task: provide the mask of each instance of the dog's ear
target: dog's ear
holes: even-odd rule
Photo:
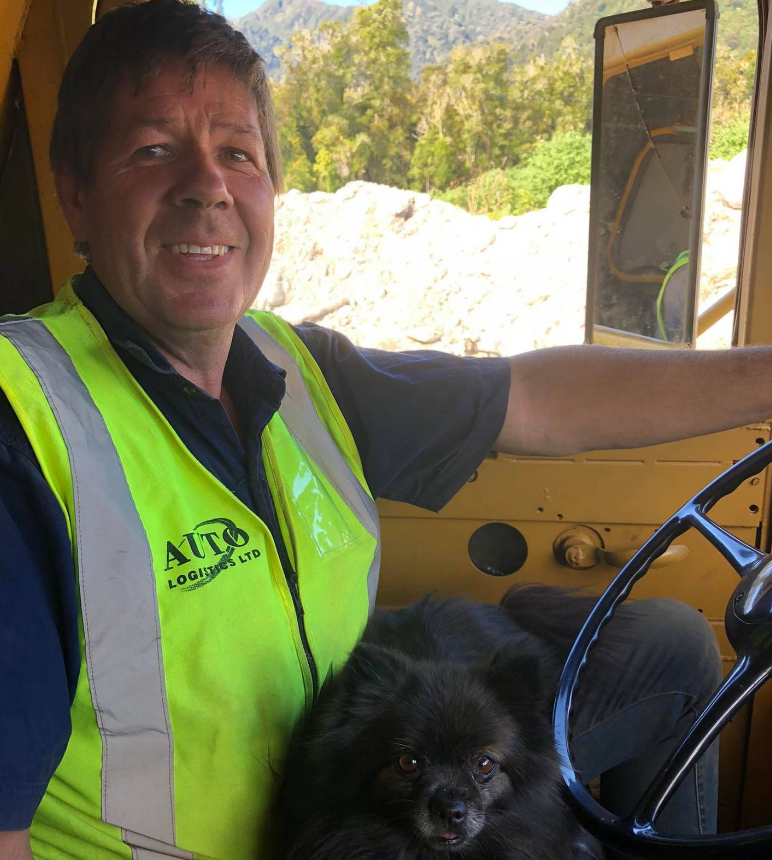
[[[385,686],[396,686],[405,674],[407,665],[405,659],[397,652],[391,649],[365,642],[360,642],[353,650],[344,671],[348,682],[349,687],[356,686],[359,690],[364,685],[375,682]]]
[[[549,699],[545,677],[543,657],[537,649],[525,647],[521,645],[508,644],[498,649],[488,663],[479,670],[486,685],[509,707],[549,707]]]

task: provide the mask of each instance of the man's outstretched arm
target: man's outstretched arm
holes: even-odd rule
[[[772,418],[772,346],[714,351],[671,350],[641,350],[582,345],[549,348],[512,357],[509,401],[503,429],[494,446],[496,451],[525,455],[558,456],[593,450],[641,447],[715,432]]]
[[[4,832],[0,832],[0,860],[33,860],[30,844],[29,829],[24,831]]]

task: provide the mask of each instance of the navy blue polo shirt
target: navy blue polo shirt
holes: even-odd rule
[[[26,829],[65,750],[70,732],[70,712],[80,665],[77,626],[77,597],[71,547],[61,510],[41,472],[32,449],[5,396],[0,392],[0,673],[0,831]],[[373,495],[438,510],[461,488],[489,451],[501,430],[508,400],[509,366],[507,359],[461,358],[431,351],[396,353],[358,348],[340,334],[312,324],[302,324],[295,329],[319,365],[352,432]],[[142,328],[114,301],[90,268],[77,281],[75,291],[98,321],[127,367],[194,456],[270,527],[286,565],[287,561],[260,457],[260,434],[279,406],[285,391],[284,371],[271,363],[237,327],[224,373],[224,385],[235,404],[246,445],[240,441],[220,402],[179,375],[153,344]]]

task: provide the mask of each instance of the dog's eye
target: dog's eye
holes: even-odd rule
[[[473,767],[475,772],[484,776],[490,775],[493,771],[495,767],[495,762],[487,756],[484,756],[478,760]]]
[[[411,754],[402,754],[397,761],[399,766],[405,773],[415,773],[419,768],[419,763],[415,756]]]

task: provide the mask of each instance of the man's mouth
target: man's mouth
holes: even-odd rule
[[[208,257],[223,256],[232,250],[233,246],[221,244],[200,245],[191,243],[180,243],[163,246],[173,254],[190,255]]]

